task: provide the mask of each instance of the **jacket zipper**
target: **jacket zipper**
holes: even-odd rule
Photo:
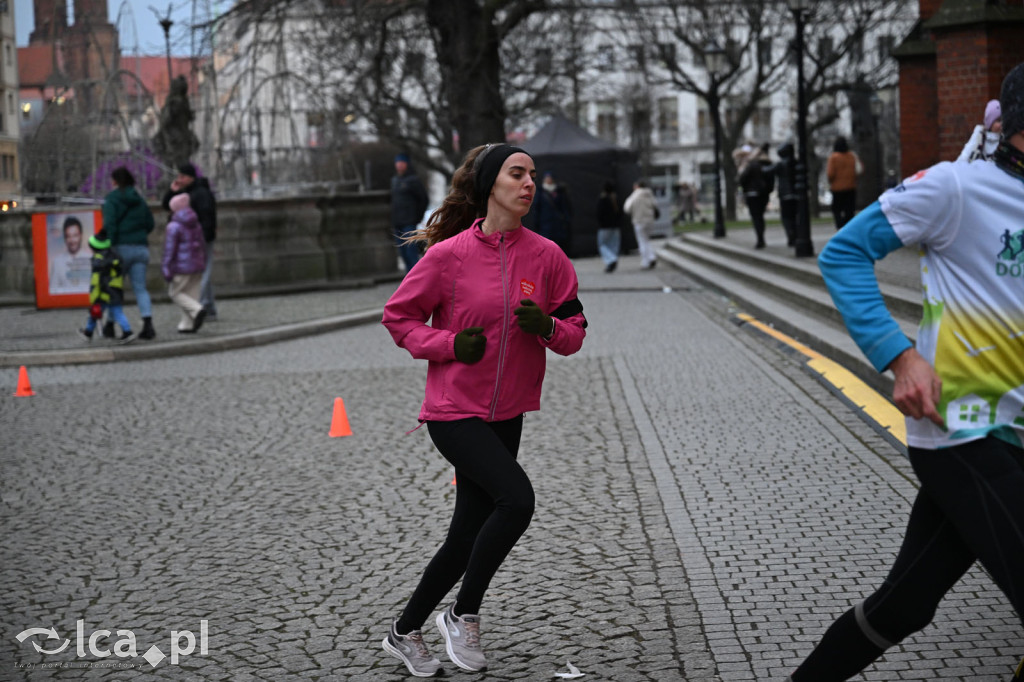
[[[501,379],[507,345],[509,317],[508,288],[506,281],[506,256],[504,234],[499,237],[499,249],[503,305],[502,332],[499,348],[499,354],[496,380],[489,413],[489,420],[494,421],[500,391]]]

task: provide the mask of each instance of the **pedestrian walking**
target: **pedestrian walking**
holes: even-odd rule
[[[168,293],[172,301],[182,309],[182,315],[177,327],[178,333],[195,333],[200,330],[207,312],[200,301],[202,276],[205,268],[205,242],[197,216],[190,206],[188,193],[173,195],[168,205],[173,212],[167,227],[161,272],[168,283]]]
[[[391,181],[391,209],[393,236],[407,273],[420,260],[420,249],[417,243],[407,241],[407,238],[415,232],[427,208],[429,200],[424,186],[411,165],[410,157],[404,153],[398,153],[394,160],[395,173]]]
[[[846,137],[840,136],[835,139],[832,153],[827,160],[826,173],[832,196],[831,208],[837,230],[842,228],[855,214],[857,177],[861,174],[861,163],[856,154],[850,150]]]
[[[756,149],[752,149],[741,157],[738,180],[744,194],[744,198],[750,214],[756,238],[755,249],[765,249],[765,213],[770,196],[774,188],[774,176],[770,171],[771,163],[768,151],[768,145],[766,144]]]
[[[1024,260],[1024,64],[1020,63],[1002,83],[1003,138],[991,163],[941,163],[913,176],[872,204],[829,241],[818,260],[825,280],[853,338],[878,370],[891,369],[895,376],[894,402],[907,417],[908,456],[920,483],[901,548],[886,579],[874,593],[839,618],[791,677],[792,682],[828,682],[849,679],[906,637],[929,624],[941,599],[975,562],[979,560],[1024,622],[1024,395],[1024,281],[1019,272]],[[872,264],[895,249],[920,244],[926,307],[915,349],[885,309]]]
[[[204,307],[206,320],[216,319],[218,311],[214,297],[214,289],[212,279],[214,256],[214,244],[217,234],[217,212],[216,199],[207,178],[199,176],[194,164],[186,163],[179,167],[177,176],[162,201],[162,206],[170,212],[169,200],[175,195],[183,192],[188,193],[192,210],[196,213],[203,232],[205,247],[205,263],[200,286],[200,302]]]
[[[115,189],[106,195],[102,207],[103,225],[108,234],[113,248],[117,251],[122,266],[128,275],[130,284],[135,295],[143,326],[137,338],[144,339],[153,339],[156,335],[152,320],[152,302],[146,283],[146,279],[150,256],[147,239],[154,228],[154,218],[146,200],[135,190],[135,179],[127,167],[121,166],[112,170],[111,177]],[[103,337],[114,337],[112,320],[104,326]]]
[[[90,306],[90,314],[85,327],[77,330],[86,340],[91,341],[97,324],[104,313],[108,313],[113,321],[123,330],[119,342],[126,345],[136,339],[128,320],[123,311],[123,266],[118,252],[114,248],[105,228],[101,230],[88,238],[88,244],[93,253],[91,261],[91,280],[89,296]]]
[[[535,197],[533,223],[535,231],[553,241],[569,256],[571,240],[572,206],[566,186],[557,182],[552,171],[547,171],[543,174],[541,186]]]
[[[429,562],[414,593],[382,642],[383,650],[400,659],[414,676],[432,676],[441,670],[440,662],[428,652],[421,626],[452,587],[463,580],[456,598],[435,617],[450,661],[464,670],[477,671],[487,667],[480,634],[482,600],[490,581],[529,524],[534,510],[534,492],[527,474],[517,460],[524,413],[539,409],[547,348],[564,356],[580,350],[587,326],[577,294],[577,276],[570,261],[555,244],[520,225],[537,192],[534,161],[524,150],[503,143],[473,148],[454,175],[448,196],[415,238],[429,245],[423,259],[408,273],[385,307],[383,322],[399,347],[428,362],[425,398],[418,416],[442,456],[455,467],[457,486],[455,506],[445,542]]]
[[[605,272],[610,273],[616,270],[621,244],[620,220],[622,213],[619,207],[614,182],[606,181],[598,199],[595,213],[598,227],[597,232],[597,241],[599,253],[605,265]]]
[[[771,171],[777,179],[777,189],[780,205],[780,215],[786,236],[788,246],[794,246],[796,242],[799,204],[799,194],[796,189],[796,162],[792,143],[787,142],[780,146],[777,151],[780,160],[772,166]]]
[[[632,192],[626,200],[624,206],[624,212],[628,214],[633,224],[641,259],[642,269],[653,269],[656,264],[656,256],[649,231],[651,226],[658,217],[659,212],[654,195],[647,185],[646,181],[640,179],[634,183]]]
[[[679,186],[677,221],[689,224],[695,222],[696,202],[696,191],[690,183],[686,182],[682,182]]]

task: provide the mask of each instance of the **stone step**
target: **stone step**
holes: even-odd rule
[[[799,282],[813,287],[828,294],[815,258],[796,258],[790,254],[781,255],[768,250],[755,250],[723,240],[717,240],[706,233],[684,235],[681,239],[670,240],[667,245],[670,249],[684,244],[692,245],[703,253],[718,255],[726,260],[716,261],[724,268],[730,267],[729,261],[750,269],[758,279],[769,282],[776,277],[767,277],[765,273],[773,273],[778,279],[788,282]],[[897,270],[886,267],[876,267],[876,276],[887,306],[894,316],[916,321],[921,319],[922,311],[922,299],[917,277],[917,256],[915,250],[907,249],[887,258],[901,261]],[[827,299],[830,307],[834,309],[829,295]],[[911,286],[906,285],[908,279],[914,280]]]
[[[658,251],[659,259],[677,268],[707,287],[721,292],[755,317],[843,365],[881,393],[888,396],[892,393],[892,375],[888,372],[880,374],[873,368],[847,333],[838,312],[833,304],[813,259],[802,259],[755,251],[716,240],[684,239],[675,238],[666,241]],[[918,331],[911,290],[897,284],[879,282],[887,303],[904,333],[913,341]]]

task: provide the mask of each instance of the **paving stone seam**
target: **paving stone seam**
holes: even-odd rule
[[[676,540],[671,567],[660,563],[656,572],[656,579],[663,594],[673,590],[685,592],[689,599],[689,604],[665,599],[666,616],[673,629],[672,636],[672,649],[681,671],[702,672],[706,676],[700,679],[722,680],[716,673],[717,667],[711,653],[711,648],[702,628],[695,628],[692,622],[693,615],[700,616],[696,598],[690,589],[683,557]],[[657,485],[664,477],[658,477],[650,466],[642,467],[641,462],[626,456],[625,463],[631,480],[640,485],[634,485],[637,502],[642,511],[641,518],[648,545],[655,556],[659,553],[650,533],[652,527],[671,527],[672,520],[659,493],[657,498],[663,502],[659,507],[650,496],[641,495],[639,490],[653,482]],[[631,377],[621,374],[615,359],[609,359],[601,362],[605,378],[605,384],[616,413],[623,413],[614,425],[621,443],[625,444],[627,440],[622,425],[632,425],[633,436],[643,442],[642,432],[629,417],[633,414],[629,398],[626,394],[626,377],[634,384]],[[668,584],[662,574],[663,570],[673,568],[676,564],[683,571],[684,580],[679,584]],[[697,639],[701,642],[703,650],[700,655],[678,641],[681,633],[689,640]],[[687,615],[681,613],[689,607],[694,610]],[[635,386],[632,385],[633,399],[637,397]]]

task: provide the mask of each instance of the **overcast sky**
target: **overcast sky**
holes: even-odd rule
[[[164,17],[171,6],[171,19],[176,22],[172,29],[172,55],[187,56],[190,49],[187,26],[192,23],[192,4],[197,6],[202,17],[206,17],[207,8],[214,11],[219,8],[227,8],[233,3],[229,0],[149,0],[107,0],[110,20],[119,30],[122,53],[134,53],[137,47],[139,54],[165,55],[165,38],[157,16]],[[33,0],[14,0],[15,14],[16,42],[19,47],[28,44],[29,35],[34,28]],[[69,24],[73,23],[73,0],[68,0]]]

